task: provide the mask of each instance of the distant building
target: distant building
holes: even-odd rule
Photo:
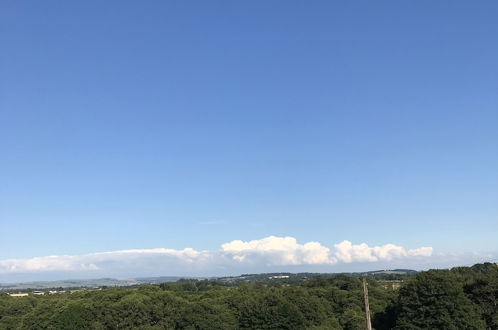
[[[12,297],[22,297],[27,296],[30,294],[26,293],[10,293],[8,294]]]

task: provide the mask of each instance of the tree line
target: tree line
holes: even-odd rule
[[[234,286],[215,281],[185,280],[157,285],[145,285],[133,288],[111,288],[41,296],[15,297],[0,292],[0,329],[193,329],[283,329],[312,330],[329,329],[362,330],[366,328],[361,279],[353,276],[339,275],[332,277],[321,277],[290,283],[284,281],[247,283]],[[385,281],[368,278],[369,296],[373,327],[378,330],[391,329],[401,330],[430,329],[498,329],[498,268],[496,264],[487,263],[466,267],[460,267],[449,270],[432,270],[405,277],[399,291],[386,288]]]

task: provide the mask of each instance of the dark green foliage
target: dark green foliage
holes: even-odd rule
[[[266,281],[243,284],[225,283],[218,281],[185,280],[157,285],[147,285],[131,288],[111,288],[41,296],[13,297],[0,293],[0,329],[67,329],[71,330],[84,329],[141,329],[148,330],[171,329],[248,329],[361,330],[366,329],[361,278],[345,275],[336,275],[289,281],[270,282]],[[384,279],[378,281],[371,276],[368,280],[369,294],[373,325],[376,330],[403,329],[498,329],[498,267],[494,264],[482,264],[471,267],[461,267],[446,271],[429,271],[416,274],[405,280],[400,291],[391,290]]]
[[[474,303],[479,306],[483,320],[485,320],[488,329],[498,329],[498,265],[489,263],[483,264],[473,266],[472,269],[477,273],[474,277],[472,281],[468,282],[464,287],[465,292]]]
[[[379,330],[384,330],[393,329],[395,326],[397,315],[397,305],[395,301],[391,300],[386,306],[384,310],[377,313],[373,315],[372,322],[374,329]]]
[[[432,270],[419,274],[409,282],[400,290],[398,304],[399,312],[396,323],[396,329],[439,329],[443,330],[462,329],[485,329],[484,324],[481,320],[476,308],[468,298],[464,294],[463,288],[456,275],[447,270]]]
[[[72,302],[64,306],[56,313],[55,313],[50,322],[53,327],[57,329],[78,330],[83,330],[87,328],[94,318],[94,314],[90,306],[76,302]]]
[[[286,299],[285,298],[281,289],[271,288],[267,290],[259,290],[253,293],[251,289],[246,289],[248,295],[239,297],[236,307],[238,312],[240,329],[305,329],[305,319],[302,313],[297,306]]]
[[[214,329],[212,330],[232,329],[236,328],[237,320],[228,308],[224,305],[214,304],[208,300],[206,301],[196,302],[187,304],[182,311],[180,320],[177,322],[176,327],[182,329]]]

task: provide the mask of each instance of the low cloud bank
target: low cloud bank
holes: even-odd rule
[[[270,236],[262,239],[247,241],[236,240],[222,244],[221,249],[212,251],[200,251],[189,248],[179,250],[162,248],[152,249],[136,249],[76,255],[47,256],[22,259],[8,259],[0,260],[0,274],[52,272],[65,272],[72,271],[101,274],[122,273],[130,273],[138,269],[141,273],[183,274],[208,273],[230,272],[240,269],[247,269],[257,271],[274,266],[327,265],[334,265],[340,263],[371,262],[386,262],[397,260],[431,257],[432,253],[432,247],[424,247],[408,250],[400,246],[389,244],[371,247],[366,244],[354,244],[346,240],[336,244],[331,249],[318,242],[307,242],[300,245],[294,237],[282,237]]]

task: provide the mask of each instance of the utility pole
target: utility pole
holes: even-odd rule
[[[368,294],[368,284],[365,277],[364,279],[363,277],[363,288],[364,294],[365,312],[366,316],[367,330],[372,330],[370,315],[369,305]]]

